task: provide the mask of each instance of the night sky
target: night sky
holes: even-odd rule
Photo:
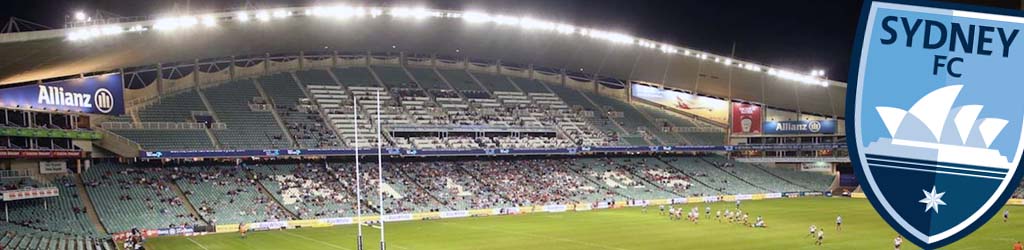
[[[411,1],[393,0],[389,1],[345,1],[353,5],[386,6],[396,5],[483,11],[513,15],[523,15],[615,31],[722,55],[733,55],[732,47],[735,43],[735,58],[803,72],[823,68],[830,79],[846,81],[850,52],[862,1],[856,0],[785,0],[781,1],[717,0],[648,0],[644,1],[578,0],[445,0]],[[0,18],[6,21],[10,15],[57,28],[62,27],[66,16],[77,10],[93,11],[99,9],[125,16],[145,16],[169,13],[176,9],[185,10],[186,0],[18,0],[5,2],[5,7],[0,10]],[[188,5],[194,14],[210,10],[242,7],[246,1],[234,0],[194,0]],[[251,0],[258,7],[289,6],[310,6],[318,3],[327,4],[336,1],[285,1]],[[1020,0],[954,0],[961,2],[1008,8],[1019,8]]]

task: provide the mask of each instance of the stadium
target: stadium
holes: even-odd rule
[[[0,64],[0,184],[5,217],[0,223],[0,249],[106,250],[121,249],[541,249],[879,249],[891,247],[895,235],[861,193],[849,159],[845,133],[846,83],[826,78],[823,70],[790,70],[593,27],[497,13],[410,6],[329,5],[270,8],[250,8],[145,17],[113,17],[75,12],[64,28],[0,34],[0,57],[14,59]],[[1002,249],[1023,238],[1018,221],[996,219],[948,249]],[[1011,215],[1023,212],[1024,201],[1013,198],[1004,210]],[[808,231],[811,226],[826,234],[820,245]],[[692,214],[685,219],[676,214],[685,209]]]

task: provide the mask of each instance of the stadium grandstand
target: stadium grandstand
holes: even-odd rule
[[[355,249],[356,228],[368,230],[366,249],[376,249],[377,231],[384,237],[384,224],[398,249],[488,249],[486,240],[437,242],[448,238],[410,238],[403,224],[497,235],[507,234],[484,224],[454,226],[461,216],[533,220],[532,214],[580,211],[579,219],[605,212],[586,210],[647,211],[647,206],[715,206],[716,212],[749,201],[753,209],[791,206],[870,209],[866,201],[840,197],[858,197],[859,188],[849,163],[845,131],[846,83],[825,78],[823,71],[804,73],[590,27],[494,13],[385,6],[365,7],[340,5],[315,7],[255,8],[194,14],[182,13],[159,17],[107,18],[72,15],[65,28],[0,34],[0,54],[19,62],[0,64],[0,185],[5,214],[0,224],[0,249],[111,250],[137,247],[148,249]],[[497,242],[521,249],[671,249],[683,246],[664,242],[621,245],[593,238],[560,238],[519,228],[516,242]],[[265,238],[262,246],[239,243],[238,230],[277,231],[280,239]],[[798,236],[810,222],[782,227]],[[631,217],[618,223],[645,222],[649,217]],[[881,226],[882,221],[863,212],[864,219]],[[308,228],[338,229],[320,235]],[[796,248],[783,242],[768,248]],[[1024,186],[1014,196],[1024,199]],[[323,32],[343,28],[347,32]]]

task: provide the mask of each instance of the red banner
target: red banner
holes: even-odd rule
[[[131,231],[126,231],[122,232],[119,232],[112,235],[113,240],[117,242],[122,242],[126,240],[128,240],[131,235]],[[152,229],[140,229],[141,236],[145,239],[145,238],[149,238],[153,237],[158,236],[158,230]]]
[[[79,158],[83,157],[82,151],[62,151],[40,150],[10,150],[0,149],[0,159],[5,158]]]
[[[50,197],[54,197],[59,196],[59,189],[50,187],[52,188],[49,188],[23,189],[3,191],[2,196],[4,201],[9,201],[18,200],[39,198]]]
[[[754,135],[761,134],[762,124],[762,108],[756,104],[738,103],[733,103],[732,112],[732,135]]]

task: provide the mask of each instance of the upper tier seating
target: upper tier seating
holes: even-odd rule
[[[294,72],[296,76],[302,85],[338,85],[327,70],[317,69],[311,70],[306,70]]]
[[[142,122],[185,122],[191,120],[191,111],[201,111],[206,112],[207,110],[197,92],[193,89],[189,89],[177,94],[167,96],[163,96],[156,102],[139,112],[139,117]]]
[[[368,68],[364,67],[352,67],[350,68],[336,68],[332,69],[334,74],[342,85],[356,87],[378,87],[381,85],[374,78]]]
[[[416,80],[422,88],[427,89],[451,89],[432,69],[428,68],[407,68],[409,72]]]
[[[470,77],[466,71],[462,70],[443,70],[439,69],[438,71],[452,86],[458,90],[465,91],[482,91],[481,87]]]
[[[252,80],[238,80],[203,90],[204,93],[221,122],[226,124],[229,129],[212,131],[224,149],[252,149],[275,148],[288,148],[292,147],[284,136],[283,131],[277,124],[272,114],[268,111],[254,111],[249,104],[256,104],[253,99],[261,96],[257,90]]]
[[[472,73],[481,84],[488,88],[492,92],[504,91],[505,92],[521,92],[506,76],[489,73]]]
[[[258,81],[271,99],[276,111],[281,118],[289,132],[301,148],[341,147],[341,143],[331,128],[325,126],[319,113],[310,100],[293,78],[291,74],[284,73],[261,77]]]
[[[380,80],[386,86],[390,88],[415,88],[417,87],[416,83],[411,80],[406,73],[403,68],[399,67],[387,66],[371,66],[371,69],[376,73]]]
[[[517,86],[525,92],[530,93],[550,93],[550,91],[540,82],[536,80],[530,79],[513,77],[509,77]]]

